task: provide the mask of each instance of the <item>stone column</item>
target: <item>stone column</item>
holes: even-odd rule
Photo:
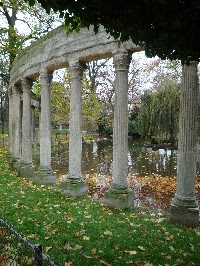
[[[133,191],[128,188],[128,183],[127,179],[128,173],[128,73],[131,57],[127,50],[118,51],[118,52],[114,54],[113,59],[115,70],[115,95],[114,118],[113,141],[113,181],[110,188],[104,197],[103,202],[111,206],[123,209],[133,207],[134,203]]]
[[[57,181],[55,175],[52,170],[51,165],[51,104],[50,99],[51,83],[53,75],[53,73],[52,72],[48,72],[44,70],[40,72],[40,79],[42,88],[41,99],[41,111],[40,132],[40,161],[39,178],[35,181],[42,184],[53,184]]]
[[[12,108],[13,110],[13,96],[12,91],[10,88],[8,93],[9,103],[9,126],[8,124],[9,130],[8,146],[7,159],[8,163],[10,166],[12,162],[13,150],[13,144],[12,127],[13,120],[12,118],[13,112]]]
[[[35,119],[36,121],[35,116],[35,106],[32,106],[31,111],[32,122],[31,125],[31,131],[32,145],[33,149],[35,146],[35,122],[36,124]]]
[[[20,165],[21,153],[21,149],[20,145],[21,141],[21,125],[20,121],[21,113],[21,104],[20,89],[18,86],[14,85],[12,89],[13,93],[12,100],[12,116],[11,114],[12,120],[12,128],[11,132],[12,138],[11,136],[12,144],[11,143],[12,149],[13,157],[12,166],[17,169],[18,169],[19,165]]]
[[[177,170],[177,185],[175,197],[172,200],[170,214],[170,220],[187,226],[194,227],[198,226],[199,222],[199,209],[198,202],[195,195],[196,168],[197,136],[197,117],[198,95],[198,87],[197,62],[191,62],[190,66],[182,65],[182,85],[180,99],[179,133],[178,140],[178,147]]]
[[[62,183],[61,188],[61,194],[69,196],[73,196],[78,197],[86,195],[88,191],[88,187],[86,183],[82,178],[81,170],[82,150],[82,92],[81,87],[83,70],[83,66],[78,61],[70,62],[69,66],[71,71],[71,84],[70,107],[70,111],[69,134],[69,172],[68,176],[67,181]]]
[[[22,153],[21,166],[19,171],[21,176],[26,177],[32,177],[34,174],[34,169],[32,163],[32,149],[31,128],[31,94],[32,82],[26,78],[25,78],[23,79],[22,80],[23,100],[23,105],[22,126]]]
[[[13,112],[12,108],[13,110],[13,95],[11,89],[10,89],[8,93],[9,101],[9,137],[8,144],[9,152],[11,155],[13,151],[12,142],[12,126],[13,120],[12,118]]]

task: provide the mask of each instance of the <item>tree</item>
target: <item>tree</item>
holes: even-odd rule
[[[53,23],[60,21],[58,15],[52,13],[48,16],[44,10],[38,3],[32,8],[21,0],[0,0],[0,17],[1,21],[0,30],[0,81],[3,86],[1,90],[1,120],[3,128],[4,123],[7,118],[8,112],[8,96],[7,92],[10,78],[10,71],[12,67],[13,62],[15,58],[21,49],[26,46],[32,41],[39,38],[50,30],[54,27]]]
[[[139,131],[142,137],[151,138],[153,137],[157,142],[169,142],[173,145],[177,141],[178,126],[179,104],[179,98],[180,84],[178,84],[174,81],[168,78],[165,78],[159,83],[157,87],[155,92],[146,93],[143,97],[141,106],[138,118]]]
[[[103,0],[78,1],[74,0],[67,1],[59,0],[39,0],[42,6],[50,13],[51,8],[55,11],[59,11],[65,19],[65,24],[72,30],[82,27],[89,27],[92,23],[96,32],[100,23],[114,38],[119,38],[123,41],[127,40],[131,37],[134,43],[143,47],[147,55],[152,57],[156,55],[163,59],[167,58],[171,59],[179,59],[183,62],[195,61],[199,61],[200,55],[200,3],[198,0],[182,1],[178,0],[174,1],[170,0],[129,0],[125,2],[122,0],[117,1],[111,0],[105,4]],[[33,5],[36,0],[25,0]]]

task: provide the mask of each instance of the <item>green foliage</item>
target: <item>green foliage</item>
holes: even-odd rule
[[[70,83],[71,79],[69,71],[66,71],[64,78],[64,83],[52,82],[51,88],[52,86],[51,93],[51,108],[52,112],[51,115],[52,123],[62,125],[62,124],[69,125],[70,99]],[[83,129],[87,131],[93,131],[97,130],[98,126],[98,122],[101,116],[102,110],[101,104],[96,93],[96,90],[91,90],[91,82],[87,78],[85,72],[83,76],[82,87],[82,105],[83,125]],[[34,92],[37,96],[41,96],[41,85],[38,79],[34,86]],[[39,115],[37,112],[37,116]]]
[[[83,129],[84,129],[90,132],[93,131],[97,130],[98,126],[98,122],[101,116],[102,111],[102,107],[96,92],[96,88],[95,90],[91,90],[91,82],[89,81],[84,72],[82,84],[83,95],[82,93],[83,100],[82,104],[83,124]]]
[[[135,120],[130,120],[129,118],[128,125],[128,135],[130,136],[134,136],[132,137],[136,136],[139,136],[138,127],[137,121]]]
[[[159,142],[165,141],[174,144],[177,138],[178,126],[179,104],[179,92],[180,86],[172,80],[168,79],[163,79],[158,86],[154,93],[148,93],[143,97],[141,105],[140,112],[138,118],[139,131],[142,137],[148,138],[153,137]]]
[[[125,5],[123,0],[116,1],[112,0],[106,3],[102,0],[78,1],[48,0],[38,0],[49,13],[52,7],[54,11],[60,11],[61,15],[64,16],[66,25],[69,30],[78,30],[82,27],[88,27],[93,24],[96,32],[101,23],[109,33],[116,38],[121,38],[122,41],[126,41],[131,37],[134,43],[144,47],[147,55],[151,57],[157,55],[162,59],[168,58],[171,59],[179,59],[183,62],[195,61],[199,61],[200,57],[200,2],[196,0],[184,1],[177,1],[165,0],[161,1],[155,0],[128,0]],[[31,4],[35,4],[35,0],[25,0]]]
[[[103,116],[99,119],[98,126],[98,133],[103,135],[110,136],[113,134],[113,122],[111,117],[109,116]]]

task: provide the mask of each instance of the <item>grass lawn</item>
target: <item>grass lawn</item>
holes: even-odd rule
[[[42,245],[45,252],[59,265],[125,265],[129,264],[138,265],[200,265],[200,228],[194,229],[184,227],[172,224],[168,222],[166,213],[156,213],[150,210],[138,209],[134,211],[127,210],[123,211],[106,207],[97,201],[93,201],[90,197],[86,197],[78,199],[64,197],[60,195],[58,187],[48,187],[41,185],[36,185],[25,179],[16,176],[14,172],[9,171],[5,156],[6,150],[1,149],[0,158],[0,215],[4,218],[33,243]]]

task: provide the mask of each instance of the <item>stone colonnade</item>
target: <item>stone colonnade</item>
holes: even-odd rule
[[[18,86],[12,86],[9,99],[10,103],[10,135],[9,150],[12,155],[13,163],[15,163],[20,175],[33,178],[36,182],[44,184],[55,184],[55,176],[51,167],[51,116],[50,96],[52,76],[53,72],[49,72],[45,69],[40,70],[40,77],[42,90],[41,94],[40,149],[40,165],[37,171],[32,163],[32,134],[31,95],[32,81],[25,77]],[[116,76],[115,83],[115,92],[114,128],[113,151],[113,182],[110,189],[106,194],[104,200],[105,203],[118,208],[126,208],[133,207],[134,203],[134,196],[132,191],[128,189],[127,174],[128,176],[128,157],[127,153],[128,147],[128,72],[131,59],[131,54],[128,50],[122,49],[113,53],[113,58]],[[82,90],[81,85],[83,72],[85,65],[78,60],[72,59],[69,63],[69,68],[71,72],[70,118],[69,135],[69,171],[67,181],[61,184],[61,194],[69,196],[74,196],[79,197],[88,194],[88,187],[85,181],[83,180],[81,171],[82,151]],[[21,111],[20,98],[22,93],[23,102],[22,129],[20,120],[22,109]],[[22,134],[22,141],[20,139]]]
[[[36,182],[44,184],[55,184],[55,176],[51,167],[51,118],[50,93],[51,87],[52,73],[42,68],[40,75],[42,88],[41,99],[40,145],[40,166],[37,172],[32,164],[31,110],[31,81],[26,77],[21,80],[21,84],[12,86],[9,95],[9,102],[10,106],[9,117],[9,129],[10,133],[9,144],[9,151],[12,156],[12,165],[18,168],[21,175],[29,177],[33,177]],[[193,63],[189,66],[183,66],[183,84],[181,94],[181,105],[179,129],[178,172],[177,190],[171,205],[170,218],[172,222],[176,222],[195,227],[199,221],[199,209],[195,194],[196,164],[196,117],[198,80],[193,77],[197,77],[197,64]],[[128,72],[130,60],[130,52],[124,48],[113,53],[113,59],[115,70],[115,95],[113,149],[113,181],[109,190],[106,192],[103,200],[105,204],[119,208],[130,208],[134,206],[134,198],[133,191],[128,188],[127,176],[128,174],[127,154],[128,144]],[[74,59],[68,62],[71,73],[70,119],[69,136],[69,171],[67,180],[61,184],[61,195],[80,197],[86,195],[88,191],[88,187],[82,176],[81,170],[82,152],[82,117],[81,110],[82,106],[81,87],[82,76],[84,68],[84,64],[79,61]],[[20,94],[22,90],[23,94],[23,109],[22,124],[20,120],[22,110],[21,107]],[[21,137],[21,129],[22,131],[22,140]]]

